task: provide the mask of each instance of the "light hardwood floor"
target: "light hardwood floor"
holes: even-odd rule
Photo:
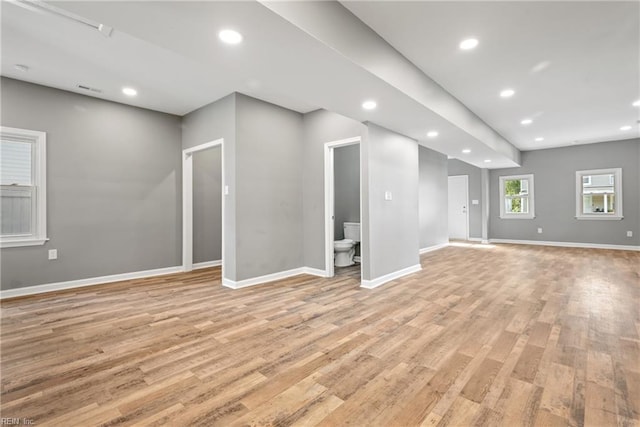
[[[217,425],[428,426],[503,425],[638,426],[640,418],[640,252],[501,245],[490,247],[450,247],[421,256],[423,271],[372,290],[359,289],[355,274],[328,279],[300,276],[272,284],[237,290],[221,288],[219,268],[120,283],[2,302],[1,417],[29,418],[38,426],[144,425],[205,426]]]

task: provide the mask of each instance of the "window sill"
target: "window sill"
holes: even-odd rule
[[[16,238],[12,239],[4,239],[0,241],[0,248],[24,247],[29,246],[40,246],[45,244],[49,239],[47,238],[33,238],[23,239]]]
[[[621,220],[625,217],[621,216],[576,216],[575,218],[578,220]]]
[[[526,219],[530,220],[535,219],[535,216],[527,215],[520,216],[516,215],[502,215],[501,214],[500,219],[515,219],[526,220]]]

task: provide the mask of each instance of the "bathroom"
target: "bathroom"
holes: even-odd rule
[[[334,263],[336,276],[348,275],[358,278],[360,277],[360,154],[360,144],[353,144],[334,148],[334,155]]]

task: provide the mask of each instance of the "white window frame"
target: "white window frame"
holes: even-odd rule
[[[576,171],[576,219],[581,220],[623,220],[623,202],[622,179],[622,168],[611,168],[609,169],[588,170]],[[614,176],[614,214],[602,212],[585,214],[583,211],[583,189],[582,184],[584,175],[604,175],[609,174]]]
[[[26,236],[0,236],[0,248],[5,248],[42,245],[48,240],[46,227],[47,223],[46,184],[46,133],[44,132],[0,126],[0,138],[4,140],[26,142],[33,144],[33,188],[35,188],[35,211],[32,211],[32,222],[34,223],[33,234]]]
[[[526,174],[524,175],[500,176],[499,179],[500,219],[535,219],[535,203],[534,198],[535,194],[534,189],[534,174]],[[510,180],[522,180],[527,178],[528,182],[529,213],[513,213],[505,211],[505,181]]]

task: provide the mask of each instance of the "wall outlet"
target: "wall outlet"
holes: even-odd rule
[[[57,249],[52,249],[48,251],[48,259],[51,260],[56,260],[58,256],[58,254]]]
[[[537,227],[537,232],[538,234],[542,234],[543,230],[540,226],[538,229]]]
[[[633,232],[631,231],[627,231],[626,234],[627,237],[633,237]]]
[[[392,199],[392,195],[391,191],[385,191],[385,200],[387,201],[391,201]]]

